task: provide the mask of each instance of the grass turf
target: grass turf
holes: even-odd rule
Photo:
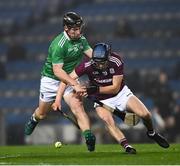
[[[0,146],[0,165],[9,164],[7,165],[14,164],[22,165],[29,164],[43,164],[41,165],[49,164],[53,164],[60,165],[64,164],[69,165],[67,164],[76,165],[175,165],[173,164],[180,165],[180,144],[171,144],[170,148],[164,149],[155,144],[137,144],[133,145],[137,151],[137,155],[131,155],[125,154],[123,150],[118,145],[114,144],[115,145],[96,145],[96,152],[87,152],[86,145],[64,145],[60,148],[55,148],[54,145],[32,146]]]

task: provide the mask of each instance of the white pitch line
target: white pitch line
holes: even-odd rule
[[[8,156],[0,156],[0,160],[1,159],[14,158],[22,156],[20,155],[10,155]]]

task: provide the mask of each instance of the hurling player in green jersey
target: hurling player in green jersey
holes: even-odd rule
[[[95,135],[91,132],[89,119],[84,109],[80,95],[75,96],[71,91],[76,91],[77,94],[84,92],[84,89],[80,86],[76,80],[72,79],[69,75],[73,70],[81,61],[84,55],[90,58],[92,57],[92,50],[88,43],[86,39],[82,34],[82,29],[84,24],[81,16],[73,12],[69,12],[64,15],[63,20],[64,31],[54,38],[49,47],[48,54],[47,58],[42,70],[41,75],[42,75],[40,84],[40,88],[39,105],[36,109],[31,117],[25,126],[25,134],[30,135],[33,131],[40,120],[44,119],[49,111],[52,110],[51,106],[56,97],[57,92],[59,85],[61,81],[72,87],[65,92],[64,100],[69,106],[71,110],[74,114],[86,140],[87,146],[89,151],[94,151],[95,145]]]

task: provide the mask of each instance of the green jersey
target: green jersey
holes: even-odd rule
[[[85,51],[89,49],[90,47],[85,37],[83,36],[81,36],[81,38],[77,40],[70,40],[70,39],[65,31],[64,31],[55,38],[50,45],[50,46],[48,50],[48,56],[44,65],[43,68],[42,73],[41,71],[42,76],[46,76],[54,79],[59,80],[54,74],[53,71],[53,64],[63,64],[63,69],[67,74],[71,73],[76,66],[80,63],[83,57]]]

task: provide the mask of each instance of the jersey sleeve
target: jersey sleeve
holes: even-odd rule
[[[85,62],[83,62],[79,64],[75,69],[75,71],[78,76],[79,77],[86,73]]]
[[[124,63],[120,56],[120,55],[113,53],[113,56],[110,57],[110,59],[113,63],[114,73],[114,75],[123,75],[124,73]]]
[[[124,73],[124,66],[123,61],[119,67],[115,69],[115,74],[113,75],[123,75]]]
[[[88,42],[86,38],[84,36],[82,37],[83,45],[83,52],[84,52],[91,48],[91,47]]]

